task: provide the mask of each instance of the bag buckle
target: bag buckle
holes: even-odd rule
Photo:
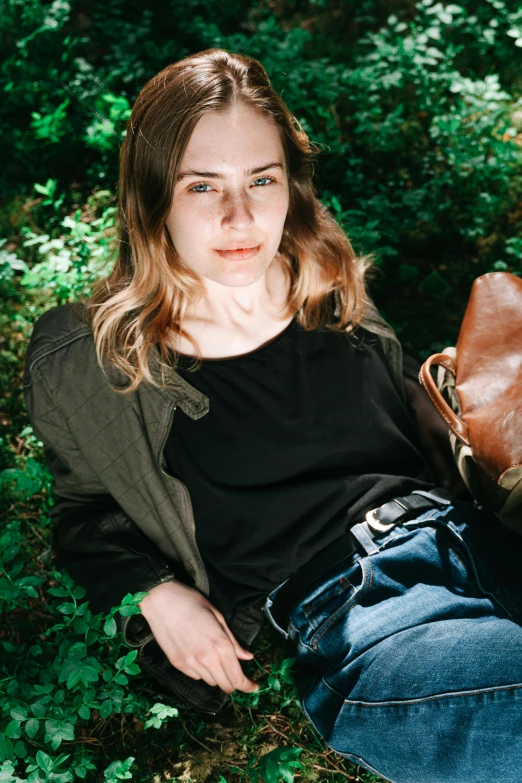
[[[376,516],[376,512],[380,509],[376,508],[369,511],[365,513],[365,519],[368,525],[374,530],[380,532],[386,532],[397,524],[397,522],[385,523],[381,522]]]

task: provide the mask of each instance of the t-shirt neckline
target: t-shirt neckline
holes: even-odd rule
[[[295,314],[292,321],[280,332],[262,345],[248,352],[236,356],[220,358],[202,358],[202,365],[207,366],[213,366],[238,363],[257,358],[283,341],[286,336],[293,330],[297,323],[297,317]],[[194,356],[181,353],[177,355],[180,369],[185,369],[191,365],[195,360]]]

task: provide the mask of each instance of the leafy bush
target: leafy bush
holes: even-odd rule
[[[137,649],[120,654],[122,640],[114,618],[116,614],[129,615],[140,611],[136,605],[146,594],[129,595],[107,615],[93,615],[87,602],[81,601],[85,594],[84,588],[74,584],[68,574],[43,568],[49,558],[49,549],[43,551],[36,574],[33,563],[34,545],[24,531],[24,520],[13,519],[6,524],[0,539],[0,612],[4,618],[4,628],[17,627],[16,642],[2,640],[1,670],[4,687],[0,696],[0,762],[4,762],[2,780],[9,781],[20,778],[18,767],[23,762],[28,783],[37,783],[50,780],[66,783],[76,778],[85,778],[89,770],[95,770],[94,755],[81,742],[74,747],[75,753],[55,754],[64,742],[71,742],[85,734],[83,726],[90,721],[94,711],[102,721],[115,714],[134,715],[148,727],[158,727],[178,712],[161,704],[153,704],[129,683],[141,670],[135,662]],[[28,458],[25,469],[6,469],[0,475],[0,481],[6,490],[11,485],[15,494],[27,498],[38,491],[50,489],[50,475],[33,460]],[[48,517],[41,515],[38,536],[48,533]],[[112,774],[115,768],[113,764],[106,772]],[[45,605],[45,614],[36,608]],[[146,721],[146,714],[154,716]]]
[[[238,718],[235,741],[225,755],[216,752],[228,727],[214,727],[159,700],[116,630],[115,615],[135,611],[139,596],[130,597],[106,616],[92,614],[81,588],[53,566],[48,513],[53,501],[52,486],[39,443],[26,420],[20,381],[24,348],[36,317],[46,309],[86,294],[91,282],[107,272],[115,258],[115,196],[119,150],[132,104],[144,82],[167,64],[193,52],[215,46],[252,55],[263,62],[276,88],[322,153],[315,163],[317,194],[345,229],[358,253],[374,253],[376,270],[371,292],[409,351],[423,357],[454,342],[472,280],[484,271],[503,270],[522,275],[522,78],[519,66],[522,43],[522,10],[516,0],[462,0],[458,4],[426,0],[398,0],[390,11],[386,0],[294,0],[286,2],[195,0],[82,2],[62,0],[7,0],[1,11],[4,53],[1,73],[0,128],[6,153],[0,175],[0,291],[2,296],[0,370],[3,393],[0,404],[4,433],[0,440],[0,506],[4,519],[0,541],[0,605],[4,619],[0,637],[1,696],[0,739],[0,783],[98,779],[112,783],[154,770],[156,783],[179,773],[182,778],[236,780],[291,781],[297,769],[302,779],[348,774],[328,756],[314,763],[325,747],[303,717],[295,691],[291,658],[273,658],[279,641],[263,632],[256,642],[260,651],[252,663],[267,680],[256,694],[233,693],[232,708]],[[142,753],[130,756],[126,737],[139,735]],[[359,780],[376,781],[375,776],[358,771]],[[294,746],[281,748],[281,735]]]

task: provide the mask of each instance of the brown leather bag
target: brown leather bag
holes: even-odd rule
[[[456,345],[430,357],[422,365],[419,378],[436,408],[448,426],[452,450],[464,482],[479,504],[493,511],[504,524],[522,535],[522,279],[510,273],[498,272],[483,275],[474,281]],[[431,369],[438,366],[437,380],[432,376]]]

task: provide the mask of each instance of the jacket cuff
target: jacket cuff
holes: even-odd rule
[[[139,648],[151,641],[154,637],[149,625],[142,613],[123,617],[120,614],[117,619],[126,645],[132,648]],[[171,571],[165,570],[164,575],[159,578],[155,583],[147,587],[142,588],[141,592],[148,592],[160,584],[170,581],[176,581],[174,576]]]

